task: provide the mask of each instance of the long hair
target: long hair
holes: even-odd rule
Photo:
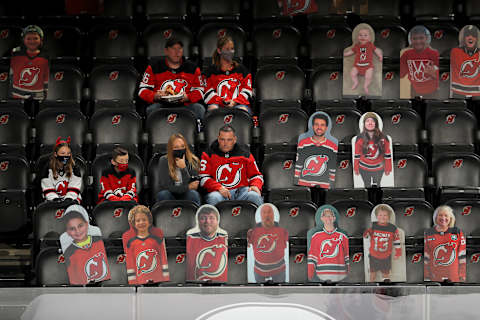
[[[233,44],[233,39],[229,36],[225,36],[218,38],[216,49],[214,51],[212,57],[212,63],[216,66],[217,70],[221,68],[220,61],[221,58],[219,53],[218,53],[217,49],[222,49],[224,45],[228,43],[228,42],[232,42]],[[238,63],[234,60],[232,60],[234,67],[238,67]]]
[[[437,207],[434,211],[433,217],[433,221],[434,225],[437,225],[436,219],[439,213],[442,211],[446,213],[447,213],[450,218],[449,224],[449,228],[450,228],[454,227],[455,223],[455,216],[451,207],[446,205],[444,205]]]
[[[176,168],[175,160],[173,154],[173,144],[176,139],[181,139],[185,146],[186,151],[185,158],[190,165],[191,165],[193,169],[198,171],[199,165],[199,159],[191,151],[186,140],[183,135],[179,133],[176,133],[171,135],[168,141],[167,148],[167,156],[169,172],[170,177],[175,181],[178,181],[178,177],[176,176],[176,172],[177,166]]]
[[[371,140],[372,140],[375,145],[378,146],[380,153],[384,154],[385,150],[385,141],[387,138],[379,128],[379,122],[377,118],[374,114],[367,113],[363,120],[364,122],[364,128],[360,136],[363,140],[362,149],[362,153],[367,155],[368,151],[368,145]],[[373,135],[370,139],[370,137],[365,129],[365,123],[368,118],[369,120],[369,118],[373,119],[375,123],[375,127]]]
[[[72,176],[75,163],[73,159],[73,154],[71,153],[71,156],[69,160],[65,166],[58,160],[57,160],[55,155],[61,147],[68,147],[70,151],[71,152],[71,148],[69,144],[65,142],[63,142],[54,146],[53,152],[50,157],[49,163],[49,167],[52,171],[52,172],[54,179],[58,179],[58,173],[63,169],[69,179]]]

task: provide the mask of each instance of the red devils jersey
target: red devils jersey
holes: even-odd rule
[[[391,158],[392,160],[390,145],[389,140],[386,138],[380,140],[380,144],[384,145],[384,151],[383,155],[380,151],[379,145],[374,143],[372,139],[369,141],[367,149],[368,151],[365,155],[363,152],[363,137],[357,137],[355,144],[354,165],[354,169],[356,172],[360,169],[367,171],[378,171],[383,170],[388,173],[392,171],[392,167]]]
[[[419,53],[412,48],[408,50],[404,51],[400,59],[400,77],[402,78],[407,74],[411,84],[416,93],[421,94],[430,94],[436,91],[439,85],[439,73],[438,69],[439,63],[439,55],[438,51],[428,47]],[[436,77],[434,78],[423,71],[425,71],[426,66],[431,66],[436,67]]]
[[[220,282],[227,282],[228,257],[228,239],[226,234],[221,233],[217,233],[213,239],[209,239],[202,237],[200,233],[187,235],[186,255],[187,263],[186,281],[199,281],[210,280]]]
[[[218,140],[211,144],[210,151],[203,153],[201,158],[200,183],[208,192],[218,191],[223,186],[229,190],[247,186],[257,186],[261,191],[263,184],[263,177],[259,170],[252,154],[248,151],[236,144],[231,152],[227,153],[223,153],[218,146]]]
[[[13,51],[10,63],[10,76],[11,86],[10,84],[11,96],[14,98],[25,99],[32,98],[36,100],[42,100],[46,98],[48,88],[49,70],[49,62],[48,57],[42,52],[34,57],[29,57],[25,49],[19,47]]]
[[[368,234],[370,238],[370,247],[369,252],[372,257],[379,259],[386,259],[391,257],[393,248],[395,248],[395,256],[397,257],[401,255],[400,235],[397,227],[389,222],[387,225],[381,225],[376,222],[374,222],[371,228],[365,232],[365,236]]]
[[[311,238],[310,243],[310,247],[308,253],[308,278],[311,280],[324,280],[339,281],[346,277],[348,273],[349,259],[349,253],[348,238],[346,234],[343,230],[337,229],[331,232],[328,232],[323,229],[314,233]]]
[[[244,105],[250,105],[249,99],[252,97],[252,79],[251,75],[243,65],[240,64],[230,71],[223,72],[213,65],[209,68],[206,74],[206,86],[204,100],[206,104],[217,104],[224,107],[224,101],[233,100],[239,104]]]
[[[355,54],[354,66],[358,67],[367,69],[373,67],[373,53],[376,48],[374,44],[370,42],[367,43],[363,45],[358,43],[357,43],[352,49]]]
[[[66,173],[58,173],[57,179],[54,178],[52,170],[48,168],[44,171],[41,181],[41,185],[43,193],[46,200],[51,200],[59,198],[62,199],[68,198],[71,199],[81,201],[81,194],[82,180],[80,171],[77,167],[73,167],[73,169],[71,177],[67,177]]]
[[[467,96],[480,96],[480,66],[479,62],[480,58],[480,53],[478,49],[475,49],[474,53],[470,55],[462,48],[453,48],[451,51],[450,61],[451,73],[450,71],[451,79],[451,90],[455,93]]]
[[[92,236],[91,242],[92,243],[82,249],[74,244],[70,245],[64,253],[70,284],[75,285],[83,285],[93,281],[94,282],[98,282],[110,279],[110,272],[104,245],[102,238],[97,236]]]
[[[132,169],[128,168],[126,171],[117,173],[112,165],[110,168],[103,171],[100,181],[101,186],[101,190],[98,196],[98,203],[102,202],[106,200],[113,200],[112,196],[121,197],[125,195],[130,197],[132,201],[138,202],[136,187],[136,177],[135,173]]]
[[[184,103],[188,104],[197,102],[203,98],[203,88],[201,84],[202,78],[199,68],[189,61],[184,61],[180,67],[176,69],[169,68],[164,59],[151,66],[148,66],[143,76],[142,81],[140,84],[139,96],[145,101],[153,104],[155,92],[159,90],[166,90],[169,86],[174,90],[175,94],[186,93],[190,101]]]
[[[124,233],[122,237],[124,249],[126,256],[127,273],[129,284],[143,284],[151,282],[153,283],[169,281],[169,275],[168,264],[163,233],[160,229],[153,227],[150,230],[150,235],[145,238],[139,238],[132,229]]]
[[[336,155],[338,151],[338,145],[327,139],[323,142],[320,143],[313,139],[313,137],[309,137],[299,141],[297,148],[297,156],[294,175],[296,184],[302,185],[310,187],[319,186],[328,190],[335,180],[336,166]]]
[[[254,271],[255,273],[264,277],[269,277],[278,274],[286,269],[285,262],[285,251],[288,241],[288,232],[286,229],[276,226],[267,229],[260,225],[253,229],[249,242],[252,246],[255,260]]]
[[[442,281],[448,279],[453,282],[460,282],[465,281],[466,275],[466,240],[463,233],[460,229],[453,227],[444,232],[439,232],[432,228],[426,230],[424,237],[424,276],[425,280],[438,281]]]

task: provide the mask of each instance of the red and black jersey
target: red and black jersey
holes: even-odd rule
[[[392,169],[392,158],[390,144],[389,139],[387,138],[380,139],[379,144],[375,144],[373,140],[369,140],[367,148],[367,153],[363,153],[363,138],[360,136],[358,136],[355,143],[354,166],[355,173],[360,169],[367,171],[378,171],[383,170],[389,173]],[[382,153],[380,149],[380,144],[382,144],[384,152]]]
[[[480,52],[477,48],[470,54],[463,48],[454,48],[451,50],[450,61],[451,89],[456,94],[467,96],[480,96]]]
[[[189,281],[201,281],[210,280],[220,282],[227,282],[228,260],[228,237],[226,234],[217,232],[215,236],[211,239],[205,238],[199,232],[191,234],[187,234],[186,247],[186,257],[187,261],[186,280]]]
[[[263,277],[269,277],[278,274],[286,269],[285,260],[285,252],[288,242],[288,232],[286,229],[276,226],[267,229],[260,224],[252,230],[249,240],[249,244],[252,245],[254,258],[255,262],[254,267],[254,272]]]
[[[436,281],[443,281],[448,279],[453,282],[461,282],[466,280],[466,240],[462,231],[456,227],[450,228],[445,232],[439,232],[433,227],[425,231],[424,238],[424,276],[425,280]]]
[[[366,44],[362,44],[358,43],[353,46],[352,51],[353,51],[355,55],[354,66],[357,67],[366,69],[371,68],[373,68],[373,56],[374,52],[376,49],[375,45],[371,42],[367,42]]]
[[[327,232],[325,229],[319,230],[313,233],[310,239],[308,253],[308,278],[312,281],[324,280],[339,281],[346,277],[348,273],[349,261],[349,252],[348,237],[343,230],[337,228],[331,232]]]
[[[205,188],[208,192],[218,191],[223,186],[229,190],[249,186],[256,186],[261,191],[263,184],[263,177],[258,168],[255,160],[252,154],[247,150],[236,144],[230,153],[223,153],[219,148],[218,141],[214,141],[207,152],[203,152],[201,159],[200,181],[200,185]]]
[[[139,97],[149,103],[153,103],[155,93],[159,90],[165,90],[170,86],[176,94],[185,93],[190,100],[184,103],[187,104],[194,103],[200,101],[203,97],[202,75],[199,68],[189,61],[184,61],[179,68],[175,69],[168,67],[165,60],[161,60],[154,65],[149,65],[144,73],[142,80],[140,84]]]
[[[205,75],[206,79],[206,86],[204,100],[206,104],[216,104],[220,106],[224,106],[224,101],[234,100],[237,103],[241,105],[250,105],[249,99],[251,99],[253,94],[252,89],[252,77],[248,70],[243,65],[239,64],[230,71],[223,72],[214,65],[210,66]]]
[[[310,187],[319,186],[328,190],[335,181],[336,165],[336,161],[338,149],[338,145],[328,139],[322,142],[317,142],[312,136],[299,141],[297,148],[297,158],[295,167],[294,180],[296,184]]]
[[[138,284],[153,283],[169,281],[169,275],[168,264],[163,233],[161,229],[151,226],[149,235],[145,238],[138,237],[133,229],[131,229],[123,234],[122,238],[124,250],[126,254],[127,275],[129,284]]]
[[[419,53],[413,48],[404,51],[400,58],[400,77],[403,78],[407,74],[411,84],[416,93],[421,94],[430,94],[436,91],[439,85],[439,54],[437,50],[428,47]],[[436,68],[436,77],[434,78],[426,73],[424,71],[427,66],[432,66]]]
[[[46,200],[63,199],[67,198],[77,200],[80,204],[81,200],[81,194],[82,182],[81,173],[77,166],[73,166],[72,174],[69,178],[65,172],[59,172],[56,180],[53,175],[53,172],[50,168],[46,167],[42,175],[41,181],[41,185],[44,197]]]
[[[114,196],[121,197],[126,195],[130,197],[132,201],[138,202],[137,192],[136,187],[136,175],[134,171],[129,168],[122,172],[117,172],[114,168],[112,164],[110,167],[102,172],[102,176],[100,180],[101,190],[98,196],[98,203],[102,202],[106,200],[114,200],[110,198]]]
[[[49,71],[49,59],[43,50],[37,55],[33,57],[29,56],[23,47],[18,47],[13,50],[10,65],[10,94],[12,98],[26,99],[31,98],[38,100],[42,100],[46,98],[48,89]]]
[[[397,257],[402,255],[401,249],[400,234],[397,227],[389,222],[387,225],[381,225],[374,221],[371,228],[364,232],[369,235],[370,239],[370,245],[369,254],[373,257],[381,260],[390,258],[392,254],[393,248],[395,248],[395,256]]]
[[[84,247],[78,247],[74,242],[65,250],[64,255],[68,273],[70,284],[77,285],[83,285],[92,282],[98,282],[110,279],[110,272],[106,253],[102,237],[98,236],[91,236],[91,243]]]

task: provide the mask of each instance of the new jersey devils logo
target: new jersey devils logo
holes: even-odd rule
[[[113,212],[113,216],[114,218],[118,218],[122,216],[123,214],[124,209],[122,208],[116,208]]]
[[[305,259],[305,254],[303,253],[299,253],[295,255],[294,259],[294,263],[299,264],[303,263]]]
[[[333,258],[337,256],[339,252],[340,239],[338,238],[334,238],[336,239],[327,239],[322,241],[320,248],[320,258]]]
[[[218,30],[217,34],[217,38],[222,38],[226,36],[227,32],[227,30],[225,29],[221,29],[219,30]]]
[[[406,207],[404,211],[404,216],[412,216],[414,213],[414,207],[412,206],[408,206],[410,207]]]
[[[401,114],[395,114],[396,115],[392,115],[391,121],[393,125],[394,124],[395,125],[399,123],[401,119]]]
[[[113,29],[109,31],[108,36],[109,40],[116,40],[118,38],[119,32],[118,30],[114,29]]]
[[[178,115],[176,114],[169,114],[167,117],[167,123],[171,124],[175,123]]]
[[[394,76],[394,72],[390,71],[389,71],[385,73],[384,79],[388,81],[393,80]]]
[[[57,124],[61,124],[64,123],[66,116],[65,114],[58,114],[56,117],[56,122]]]
[[[65,210],[66,209],[57,209],[55,213],[55,219],[59,219],[63,217]]]
[[[463,216],[470,215],[472,210],[472,206],[468,205],[466,206],[464,206],[461,214]]]
[[[9,120],[9,115],[7,114],[3,114],[5,115],[0,115],[0,124],[3,125],[7,124]]]
[[[112,125],[116,125],[120,124],[121,119],[121,115],[115,115],[113,116],[111,121]]]
[[[326,34],[326,36],[328,39],[332,39],[334,38],[336,34],[336,30],[334,29],[329,29]]]
[[[466,78],[475,78],[478,76],[479,72],[479,65],[478,60],[474,59],[472,60],[467,60],[462,63],[460,70],[460,76]]]
[[[314,155],[309,157],[305,160],[303,169],[302,170],[302,176],[319,176],[323,175],[326,172],[327,168],[327,164],[329,159],[328,156],[324,155]]]
[[[285,162],[284,160],[283,166],[283,170],[290,170],[292,168],[293,164],[293,160],[286,160]]]
[[[108,269],[105,258],[103,252],[99,252],[94,256],[87,261],[85,265],[85,269],[84,270],[87,277],[88,282],[93,281],[100,281],[106,277],[108,273]]]
[[[138,254],[136,260],[137,271],[137,275],[139,275],[153,272],[156,269],[157,265],[157,251],[153,249],[146,249]]]
[[[232,162],[219,166],[216,171],[216,180],[221,183],[224,187],[229,188],[233,188],[237,186],[241,181],[241,173],[243,166],[241,163]]]
[[[7,39],[9,36],[9,29],[4,29],[0,31],[0,39]]]
[[[9,165],[9,161],[4,161],[0,162],[0,171],[3,171],[4,172],[8,170]]]
[[[181,215],[182,209],[181,207],[177,207],[173,209],[171,215],[171,217],[177,218],[178,217]]]
[[[444,82],[449,80],[449,72],[443,72],[440,76],[441,81],[445,81]]]
[[[285,71],[278,71],[277,73],[276,71],[275,78],[277,80],[284,80],[286,74]]]
[[[60,72],[56,72],[54,75],[54,79],[57,81],[62,81],[64,77],[64,72],[62,71],[58,71]]]
[[[265,253],[269,253],[274,251],[276,249],[277,241],[279,237],[277,234],[273,234],[269,233],[270,234],[264,234],[258,238],[256,246],[259,252]]]
[[[397,167],[398,169],[402,169],[406,167],[407,165],[407,159],[399,159],[397,162]]]
[[[434,38],[438,40],[442,39],[444,34],[444,31],[442,30],[436,30],[434,33]]]
[[[361,262],[363,257],[363,253],[361,252],[357,252],[356,254],[355,252],[352,258],[352,262],[354,263],[358,263]]]
[[[168,40],[169,39],[170,39],[173,33],[173,30],[171,29],[166,29],[168,30],[164,30],[163,35],[164,39]]]
[[[298,207],[292,207],[289,211],[289,216],[293,218],[297,217],[299,214],[300,208]]]
[[[349,160],[343,160],[341,161],[340,162],[340,163],[338,167],[340,168],[338,169],[347,169],[349,166]]]
[[[228,78],[228,79],[221,80],[217,86],[217,92],[221,98],[228,100],[237,98],[239,93],[240,82],[237,79],[233,78]]]
[[[187,87],[188,83],[183,79],[176,79],[172,80],[168,80],[162,83],[160,89],[164,91],[170,86],[176,94],[185,93],[185,88]]]
[[[227,115],[224,118],[224,124],[228,124],[232,123],[233,119],[233,115],[231,114]]]
[[[274,31],[273,29],[272,36],[274,39],[278,39],[280,38],[282,34],[282,30],[280,29],[275,29]]]
[[[233,207],[232,210],[232,216],[239,216],[241,212],[241,206],[235,206],[237,207]]]
[[[391,33],[390,29],[383,29],[381,32],[381,37],[385,39],[387,39],[390,35],[390,31]]]
[[[345,117],[345,115],[343,114],[339,114],[341,115],[337,115],[336,118],[335,123],[340,125],[344,123]]]
[[[246,259],[245,258],[245,254],[237,254],[239,255],[235,256],[234,261],[235,264],[240,265],[238,264],[242,264],[244,263]]]
[[[117,264],[123,264],[125,263],[126,255],[124,254],[120,254],[117,256],[116,263]]]
[[[55,30],[53,34],[55,39],[61,39],[63,37],[64,31],[62,30]]]
[[[434,248],[433,253],[433,261],[435,266],[446,266],[450,265],[455,261],[456,257],[456,244],[454,243],[443,243],[445,244],[441,244]]]
[[[56,260],[58,264],[62,264],[65,263],[65,258],[63,254],[60,254],[57,258],[57,260]]]
[[[329,78],[329,80],[334,81],[334,80],[338,80],[339,76],[339,72],[335,71],[335,72],[330,73]]]
[[[453,124],[455,122],[456,114],[450,114],[446,116],[446,118],[445,123],[448,124]]]
[[[411,261],[413,264],[420,263],[422,260],[422,253],[416,253],[412,255]]]
[[[186,253],[180,253],[176,255],[175,263],[176,262],[177,264],[181,264],[184,263],[186,255],[184,254]]]
[[[453,163],[453,168],[461,168],[463,165],[463,159],[455,159]]]
[[[197,280],[202,280],[211,278],[215,278],[221,276],[225,271],[227,267],[227,249],[225,245],[212,245],[214,246],[207,247],[201,250],[198,254],[196,260]]]
[[[119,71],[113,71],[109,73],[109,80],[113,81],[117,80],[119,75]]]
[[[20,85],[28,87],[34,86],[37,82],[39,78],[40,68],[36,67],[28,67],[23,69],[20,73],[20,79],[19,81]]]
[[[68,181],[60,181],[56,183],[55,187],[56,193],[62,196],[65,196],[67,194],[68,186]]]
[[[282,114],[279,116],[278,123],[287,123],[289,118],[289,114]]]
[[[3,72],[1,73],[0,74],[0,82],[5,82],[8,78],[8,74],[7,72]]]
[[[351,207],[347,209],[346,212],[346,216],[350,218],[354,216],[355,216],[356,212],[356,207]]]
[[[473,254],[472,254],[470,259],[470,263],[478,263],[480,259],[480,253],[475,253]]]

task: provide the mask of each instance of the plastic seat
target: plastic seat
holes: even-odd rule
[[[466,259],[467,267],[466,282],[470,284],[476,284],[480,283],[480,269],[478,265],[480,258],[480,248],[476,245],[471,246],[467,244],[467,254]]]
[[[373,204],[371,202],[364,200],[337,200],[331,204],[338,210],[341,218],[341,224],[342,228],[348,235],[350,240],[352,238],[361,239],[365,230],[370,227],[371,223],[371,212],[373,208]]]
[[[132,60],[136,55],[137,32],[134,26],[128,23],[109,23],[95,26],[89,33],[90,37],[91,51],[91,55],[96,61],[100,60],[121,59],[127,61]]]
[[[0,56],[0,99],[3,100],[10,99],[10,77],[9,72],[10,68],[10,64],[8,60],[3,60]]]
[[[92,217],[96,224],[102,232],[102,237],[105,239],[121,239],[122,235],[130,228],[128,221],[128,213],[133,207],[137,205],[135,202],[127,201],[107,201],[97,204],[92,212]]]
[[[279,209],[280,217],[279,226],[288,230],[289,238],[291,242],[297,239],[302,240],[306,239],[308,230],[312,229],[315,225],[315,214],[318,207],[313,202],[289,200],[278,201],[273,204]]]
[[[19,26],[11,24],[0,24],[0,55],[1,59],[8,59],[11,55],[11,50],[21,43],[21,34],[22,30]]]
[[[296,64],[299,56],[299,48],[301,40],[301,35],[298,29],[292,26],[281,24],[262,24],[254,27],[253,38],[254,56],[257,60],[257,67],[269,64]]]
[[[317,107],[321,102],[319,102],[323,100],[342,99],[343,77],[343,73],[342,66],[337,64],[326,64],[324,65],[319,65],[317,69],[313,73],[311,79],[311,83],[310,87],[312,91],[312,97],[313,101],[317,103]]]
[[[243,285],[248,282],[247,277],[247,253],[246,255],[247,250],[245,247],[229,246],[228,251],[228,275],[227,284],[234,285]]]
[[[189,0],[180,0],[173,2],[166,2],[155,0],[145,0],[145,14],[148,20],[158,19],[167,20],[185,20],[189,9]]]
[[[57,59],[60,61],[71,62],[76,61],[83,55],[82,52],[83,36],[79,28],[73,26],[61,25],[47,25],[43,29],[45,35],[44,46],[48,49],[49,57],[52,59]],[[51,87],[49,83],[49,95],[51,92]]]
[[[38,204],[33,214],[33,226],[35,246],[42,247],[45,245],[54,245],[58,243],[60,235],[65,232],[65,223],[63,220],[63,215],[66,209],[70,205],[62,202],[49,201]]]
[[[188,58],[192,56],[193,37],[192,33],[185,25],[178,23],[150,23],[143,32],[143,40],[145,48],[145,56],[148,58],[166,56],[164,51],[166,42],[172,38],[180,39],[183,44],[183,53],[185,58]],[[155,1],[157,3],[161,2]]]
[[[351,141],[352,137],[359,134],[359,128],[358,124],[361,116],[360,110],[346,107],[329,107],[317,106],[317,110],[320,110],[328,113],[332,121],[331,135],[338,139],[339,145],[339,151],[345,151],[351,149]]]
[[[412,247],[408,246],[406,249],[406,269],[407,283],[416,283],[416,284],[424,282],[424,253],[422,247]]]
[[[383,53],[383,59],[392,61],[393,60],[398,61],[400,57],[399,52],[404,48],[408,47],[407,37],[407,33],[405,29],[399,24],[394,22],[388,23],[376,23],[372,21],[372,26],[375,31],[375,46],[381,49]]]
[[[263,146],[265,155],[275,152],[296,152],[296,149],[299,135],[304,133],[307,131],[308,121],[308,116],[303,110],[295,108],[280,107],[267,110],[261,114],[259,119],[260,129],[260,135],[261,143]]]
[[[452,208],[456,218],[455,225],[462,230],[467,238],[476,238],[480,237],[480,199],[471,198],[473,199],[453,199],[445,203]]]
[[[169,268],[170,282],[173,282],[175,284],[180,285],[185,283],[186,275],[186,251],[185,247],[177,246],[167,246],[166,251],[167,249],[167,256]]]
[[[74,101],[79,104],[82,97],[82,91],[85,77],[80,69],[72,65],[64,64],[55,64],[50,66],[49,83],[47,98],[47,100],[65,100]]]
[[[196,225],[195,216],[198,207],[195,203],[185,200],[164,200],[156,203],[151,209],[155,226],[161,229],[164,233],[167,244],[176,243],[180,240],[185,241],[187,231]]]
[[[399,99],[400,95],[400,81],[399,65],[386,64],[383,66],[382,89],[382,99]]]
[[[28,205],[27,201],[26,190],[0,190],[0,234],[5,233],[12,233],[13,238],[19,238],[24,240],[25,234],[18,232],[26,229]]]
[[[229,239],[246,239],[247,231],[255,226],[255,213],[257,206],[252,202],[244,200],[228,200],[219,202],[215,205],[220,213],[220,227],[228,232]]]
[[[284,22],[290,22],[293,18],[289,16],[283,16],[276,0],[266,0],[262,1],[252,1],[252,16],[255,21],[266,20],[271,20],[277,22],[279,21]]]
[[[305,284],[308,279],[307,269],[308,254],[305,246],[291,246],[289,254],[289,282],[292,284]]]
[[[349,246],[349,272],[347,276],[343,281],[343,282],[355,284],[361,283],[365,283],[365,279],[364,256],[363,248],[360,246]]]
[[[224,1],[220,2],[213,0],[198,0],[198,13],[202,21],[207,20],[239,20],[242,7],[243,1],[239,0]]]
[[[429,203],[423,200],[407,199],[389,201],[389,204],[395,212],[395,224],[405,232],[405,237],[407,241],[413,238],[423,240],[424,233],[425,229],[432,227],[433,207]]]
[[[385,18],[385,17],[399,19],[402,12],[400,11],[401,6],[399,0],[386,1],[380,0],[369,0],[368,17]]]
[[[26,153],[26,148],[29,141],[31,129],[31,122],[29,117],[24,110],[15,106],[9,107],[0,105],[0,153],[16,154],[25,155]]]
[[[103,0],[103,5],[104,9],[103,16],[111,20],[132,20],[135,10],[136,0],[126,0],[121,2],[114,0]]]
[[[455,0],[440,0],[435,2],[435,5],[432,6],[432,3],[427,0],[417,0],[413,2],[413,15],[417,20],[432,20],[440,18],[444,20],[448,20],[453,19],[454,11],[454,4]]]
[[[123,247],[111,246],[106,246],[107,259],[111,277],[108,281],[102,282],[102,286],[123,286],[128,285],[128,280],[126,264],[126,258]]]
[[[121,100],[133,100],[135,95],[134,94],[137,88],[137,81],[139,77],[138,73],[135,68],[127,64],[111,64],[96,67],[92,70],[89,79],[90,96],[92,100],[110,100],[114,99]]]
[[[310,28],[307,35],[309,46],[309,55],[314,68],[319,64],[323,63],[327,60],[332,60],[340,61],[343,57],[343,50],[352,44],[352,30],[347,26],[342,24],[338,25],[320,25]]]
[[[237,144],[249,145],[252,143],[253,135],[253,123],[249,114],[243,110],[227,108],[219,108],[207,113],[204,123],[204,127],[205,141],[208,146],[217,139],[220,127],[226,124],[231,125],[236,130]]]
[[[49,247],[43,249],[37,256],[35,265],[36,275],[36,279],[37,285],[42,286],[56,286],[69,285],[69,281],[66,269],[65,258],[61,252],[61,249],[57,247]]]
[[[26,190],[30,187],[31,179],[30,166],[25,157],[16,155],[4,154],[0,156],[0,190]]]
[[[445,60],[449,61],[450,57],[450,53],[451,49],[458,46],[459,42],[458,36],[459,34],[459,29],[453,25],[437,23],[427,23],[426,26],[431,32],[431,42],[430,46],[438,51],[441,60]]]

